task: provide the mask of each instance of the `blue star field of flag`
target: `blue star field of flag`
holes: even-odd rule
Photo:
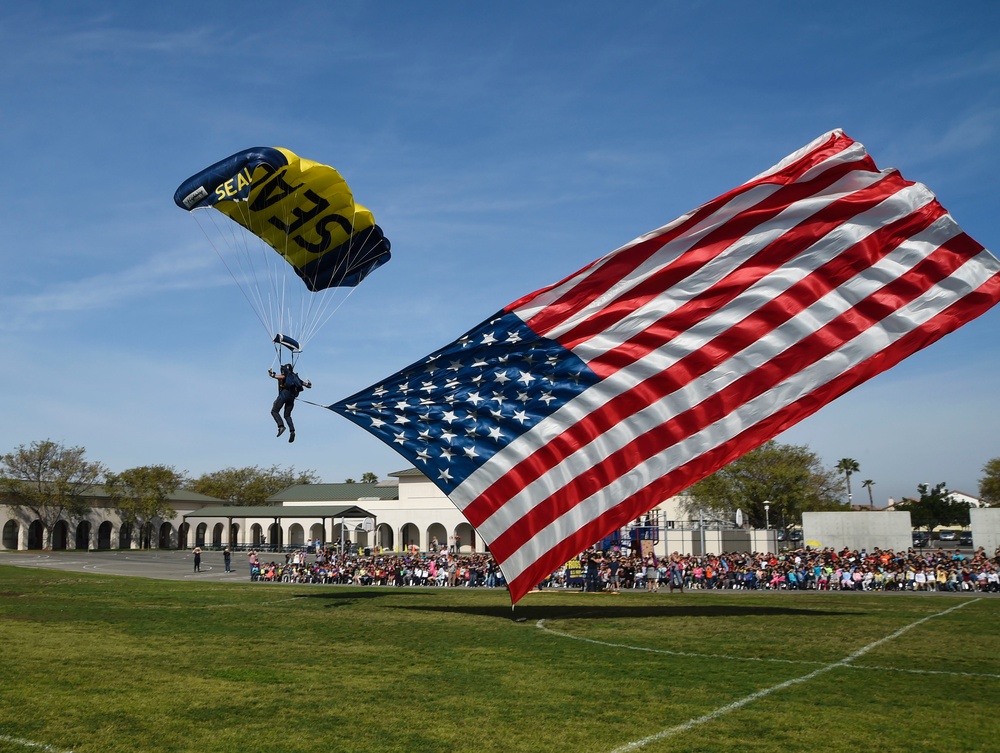
[[[450,344],[380,383],[328,407],[369,431],[406,457],[447,494],[511,441],[526,432],[599,379],[582,361],[555,341],[538,336],[517,315],[500,312]]]

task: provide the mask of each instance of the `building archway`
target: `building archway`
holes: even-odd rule
[[[407,550],[414,546],[421,550],[423,549],[419,528],[414,523],[405,523],[400,530],[400,541],[402,550]]]
[[[222,547],[222,540],[226,525],[220,522],[213,527],[212,534],[212,546],[218,548]]]
[[[468,523],[461,523],[455,529],[455,538],[456,550],[459,552],[476,552],[475,529]]]
[[[383,523],[378,525],[375,532],[375,543],[381,550],[394,551],[394,533],[391,526]]]
[[[203,547],[205,546],[207,530],[207,523],[202,522],[197,526],[195,536],[195,547]]]
[[[18,545],[19,526],[17,522],[13,520],[8,520],[3,527],[1,546],[5,549],[17,549]]]
[[[310,538],[320,547],[325,544],[325,526],[321,523],[314,523],[310,529]]]
[[[288,540],[291,547],[299,548],[304,546],[305,540],[304,531],[302,525],[298,523],[293,523],[288,530]]]
[[[164,522],[159,526],[158,537],[158,541],[157,545],[159,549],[170,549],[176,547],[176,540],[173,527],[169,522]]]
[[[441,548],[447,546],[447,531],[443,524],[435,523],[429,526],[426,533],[427,537],[429,551],[440,552]]]
[[[262,544],[263,529],[261,525],[255,522],[251,527],[251,543],[254,548],[259,548]]]
[[[131,549],[132,541],[132,524],[128,523],[121,524],[119,531],[119,542],[118,549]]]
[[[363,525],[359,524],[354,527],[354,541],[359,552],[364,552],[365,550],[370,548],[369,537],[369,533],[365,531]]]
[[[231,523],[230,529],[229,546],[232,547],[239,545],[239,539],[240,527],[238,523]]]
[[[69,528],[66,521],[61,520],[56,523],[52,533],[52,543],[51,545],[53,550],[65,550],[68,548],[69,536]]]
[[[91,525],[89,521],[84,520],[79,523],[76,530],[75,541],[75,549],[87,551],[90,547],[91,529]]]
[[[283,532],[279,523],[276,522],[271,524],[268,528],[267,546],[273,551],[281,551],[283,548]]]
[[[28,527],[28,538],[27,549],[32,550],[39,550],[43,548],[44,540],[44,528],[40,520],[35,519]]]
[[[107,550],[111,549],[111,545],[113,530],[113,526],[109,521],[105,521],[98,527],[97,546],[98,550]]]

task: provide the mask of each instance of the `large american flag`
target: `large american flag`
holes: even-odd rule
[[[329,407],[381,438],[415,465],[449,496],[488,544],[507,579],[514,604],[556,567],[598,540],[818,410],[823,405],[984,312],[1000,298],[1000,263],[960,228],[925,186],[904,180],[896,170],[879,171],[862,146],[837,129],[821,137],[748,182],[615,251],[560,282],[519,299],[449,345],[379,383]]]

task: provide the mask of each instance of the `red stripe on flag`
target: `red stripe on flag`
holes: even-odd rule
[[[546,472],[577,448],[588,444],[628,416],[689,383],[744,349],[891,251],[913,231],[920,232],[944,211],[935,201],[921,211],[882,228],[843,252],[791,287],[778,298],[771,300],[697,350],[681,358],[664,371],[632,389],[613,398],[601,410],[592,413],[526,458],[495,482],[488,491],[465,508],[464,513],[475,526],[480,525],[512,496]],[[603,362],[621,368],[632,364],[673,339],[674,335],[694,325],[710,312],[693,305],[698,316],[690,316],[684,309],[667,316],[656,325],[602,357]],[[613,379],[613,369],[598,363],[595,370]]]
[[[754,448],[773,438],[836,398],[984,313],[1000,300],[1000,275],[994,275],[976,290],[957,300],[941,312],[888,347],[789,405],[751,426],[732,439],[700,455],[617,504],[593,520],[580,527],[554,547],[547,549],[518,574],[505,574],[514,604],[554,570],[611,530],[616,530],[663,501],[680,492]],[[960,236],[962,243],[976,243],[966,236]],[[497,560],[502,569],[508,555]]]
[[[740,376],[732,383],[695,406],[675,416],[616,450],[592,469],[577,476],[522,516],[490,543],[495,556],[506,559],[534,531],[540,530],[584,500],[599,492],[611,482],[625,475],[649,458],[698,433],[818,360],[838,350],[851,339],[881,322],[885,317],[924,293],[927,289],[950,275],[981,247],[965,235],[963,243],[957,243],[960,253],[943,246],[907,273],[855,305],[818,330],[787,348],[769,361]],[[519,464],[521,469],[530,468],[536,478],[540,476],[554,457],[564,457],[598,439],[604,432],[653,401],[634,390],[608,404],[568,429],[557,439]],[[704,373],[718,361],[718,356],[701,348],[689,357],[703,362],[696,371]],[[524,486],[499,485],[503,478],[491,487],[489,494],[507,498]],[[668,370],[654,379],[669,386],[667,390],[654,390],[657,400],[676,383]],[[753,338],[752,316],[740,324],[746,334]],[[546,455],[546,462],[539,462],[539,455]],[[560,448],[549,449],[556,442]]]

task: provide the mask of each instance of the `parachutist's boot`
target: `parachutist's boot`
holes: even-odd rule
[[[280,437],[285,431],[286,427],[283,425],[278,427],[277,435],[275,436]]]
[[[295,441],[295,433],[293,429],[290,433],[289,437],[288,442],[291,443]]]

